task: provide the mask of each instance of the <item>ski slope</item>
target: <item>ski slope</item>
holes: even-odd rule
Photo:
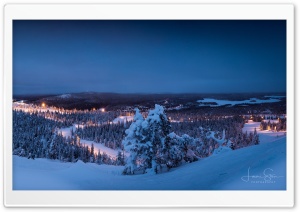
[[[107,147],[103,144],[88,140],[82,139],[81,138],[80,143],[86,145],[87,147],[88,145],[90,149],[93,143],[94,147],[94,153],[98,153],[99,150],[102,155],[104,152],[111,157],[114,158],[118,155],[118,150],[115,150]],[[73,129],[74,133],[77,127],[83,127],[83,125],[79,125],[75,124],[71,127],[58,129],[60,130],[57,132],[62,134],[62,136],[66,137],[70,137],[71,135],[71,130]]]
[[[127,120],[128,122],[133,121],[134,116],[120,116],[116,118],[111,122],[114,124],[122,123],[126,123]]]
[[[253,133],[256,127],[256,129],[260,139],[261,143],[267,142],[271,142],[278,139],[286,136],[286,131],[274,132],[275,131],[264,130],[260,130],[260,122],[254,122],[251,120],[249,120],[248,123],[245,124],[242,130],[243,130],[244,134],[246,132],[250,133],[251,132]]]
[[[13,156],[13,189],[16,190],[286,190],[286,136],[273,139],[271,142],[263,142],[259,145],[249,147],[233,151],[229,151],[206,158],[193,163],[183,165],[177,168],[172,169],[168,172],[156,175],[150,174],[127,176],[122,175],[123,166],[119,166],[99,165],[91,163],[83,163],[81,160],[76,163],[66,163],[44,159],[36,159],[34,160],[16,156]]]

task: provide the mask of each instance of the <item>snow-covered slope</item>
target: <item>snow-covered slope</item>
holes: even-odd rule
[[[133,116],[120,116],[116,118],[115,118],[112,123],[116,124],[119,123],[125,123],[126,121],[130,122],[128,121],[133,121]]]
[[[89,146],[90,149],[93,143],[94,147],[94,152],[97,153],[98,153],[99,150],[102,155],[104,151],[105,153],[113,158],[115,158],[118,154],[118,150],[115,150],[107,147],[103,144],[92,141],[81,139],[80,142],[85,145]],[[61,133],[64,137],[68,137],[71,136],[71,130],[73,129],[74,133],[76,129],[76,127],[84,127],[81,125],[74,124],[72,127],[58,129],[58,133]]]
[[[103,144],[94,142],[92,141],[86,140],[82,139],[84,140],[79,141],[83,144],[87,146],[89,146],[90,149],[93,143],[94,147],[94,152],[97,153],[98,153],[99,150],[102,155],[104,152],[111,157],[114,158],[118,155],[118,151],[120,150],[115,150],[107,147]],[[127,155],[126,153],[125,155]]]
[[[33,160],[16,156],[13,156],[13,189],[20,190],[99,190],[270,190],[286,190],[286,137],[281,137],[271,142],[262,142],[262,144],[220,154],[209,157],[190,164],[186,164],[163,174],[154,175],[150,174],[127,176],[122,175],[123,166],[116,166],[100,165],[89,163],[85,164],[79,160],[77,163],[65,163],[43,159],[37,159]]]
[[[66,99],[71,97],[71,94],[64,94],[57,96],[59,98]]]
[[[246,130],[249,134],[251,132],[253,133],[256,127],[257,132],[259,136],[259,138],[262,143],[267,142],[271,142],[278,139],[286,136],[286,131],[274,132],[275,131],[264,130],[262,131],[258,128],[260,128],[260,122],[254,122],[251,120],[249,120],[249,122],[245,124],[243,128],[243,132],[246,132]]]

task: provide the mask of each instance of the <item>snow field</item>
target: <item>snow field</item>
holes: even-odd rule
[[[254,122],[251,120],[249,120],[248,123],[245,124],[243,130],[244,134],[247,130],[248,133],[252,132],[253,133],[256,127],[256,130],[259,136],[261,143],[266,142],[271,142],[279,139],[286,136],[286,131],[282,131],[278,132],[270,131],[266,130],[262,131],[260,129],[260,122]]]

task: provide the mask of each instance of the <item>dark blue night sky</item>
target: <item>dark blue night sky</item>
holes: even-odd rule
[[[18,20],[13,22],[13,94],[53,94],[90,91],[103,92],[134,93],[229,93],[252,92],[286,92],[286,22],[278,20],[264,21],[181,21],[124,21],[30,21]]]

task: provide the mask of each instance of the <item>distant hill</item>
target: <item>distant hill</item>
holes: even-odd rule
[[[68,109],[82,109],[105,108],[108,110],[116,110],[120,109],[124,110],[128,107],[132,107],[141,106],[146,108],[150,108],[154,106],[154,104],[160,104],[172,108],[177,108],[186,105],[182,108],[192,108],[200,106],[196,101],[206,98],[211,98],[223,100],[243,100],[253,98],[266,99],[266,96],[274,95],[283,96],[286,94],[278,93],[248,93],[226,94],[213,94],[191,93],[175,94],[171,93],[157,94],[153,94],[133,93],[129,94],[94,92],[83,92],[81,93],[69,93],[61,94],[39,95],[15,95],[13,100],[18,101],[23,100],[28,103],[39,104],[45,103],[50,106],[61,107]]]

